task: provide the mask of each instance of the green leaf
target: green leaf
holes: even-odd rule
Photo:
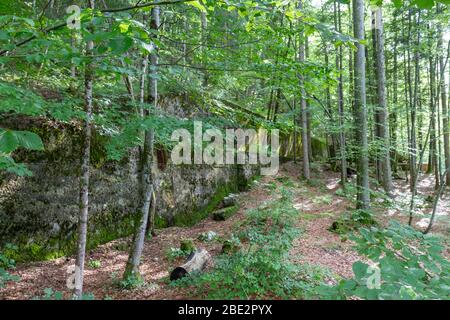
[[[143,41],[138,40],[137,42],[139,46],[140,47],[145,51],[148,53],[151,53],[154,49],[154,45],[151,43],[147,43]]]
[[[199,2],[201,1],[189,1],[191,2],[187,2],[186,4],[194,7],[198,9],[202,12],[206,12],[207,11],[205,7]]]
[[[353,264],[352,268],[355,275],[358,279],[361,279],[367,276],[367,270],[369,266],[362,262],[358,261]]]
[[[31,150],[42,150],[45,149],[39,136],[31,132],[25,131],[20,131],[4,130],[0,129],[0,152],[8,154],[16,150],[17,148],[22,147]]]
[[[118,38],[114,38],[109,41],[108,45],[111,49],[113,54],[120,54],[124,53],[130,49],[133,44],[133,39],[129,37],[116,37]]]
[[[392,0],[392,1],[394,5],[397,9],[402,7],[403,3],[403,0]]]
[[[128,32],[130,26],[130,22],[128,22],[122,21],[119,25],[119,29],[121,33],[125,33]]]
[[[16,134],[19,141],[20,145],[21,146],[29,150],[33,150],[40,151],[44,150],[44,147],[41,139],[37,134],[27,131],[15,131]]]
[[[29,170],[27,168],[24,164],[16,163],[11,157],[7,156],[2,156],[0,153],[0,171],[4,170],[11,173],[15,174],[19,176],[32,176],[32,172]]]
[[[422,9],[429,9],[433,8],[434,4],[434,0],[413,0],[412,4],[417,6]]]
[[[0,40],[9,40],[10,38],[9,33],[5,31],[1,30],[0,31]]]

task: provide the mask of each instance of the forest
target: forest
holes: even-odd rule
[[[450,0],[0,0],[0,300],[450,300],[450,60]]]

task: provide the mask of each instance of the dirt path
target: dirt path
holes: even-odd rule
[[[334,195],[338,188],[339,174],[315,167],[314,175],[317,186],[310,186],[299,180],[300,164],[287,163],[282,166],[278,175],[274,177],[264,177],[255,183],[250,191],[240,194],[241,209],[233,217],[224,222],[216,222],[209,218],[190,228],[171,227],[158,232],[158,236],[145,244],[141,270],[147,284],[143,288],[132,290],[120,290],[116,283],[121,277],[128,257],[127,246],[128,239],[120,239],[101,246],[88,253],[85,276],[85,292],[93,293],[96,299],[110,298],[115,299],[185,299],[192,298],[187,289],[173,288],[167,284],[167,277],[171,269],[183,260],[170,261],[167,256],[168,249],[179,247],[180,239],[194,239],[198,247],[204,247],[214,255],[220,254],[221,246],[216,242],[201,242],[196,238],[201,234],[212,230],[220,236],[226,236],[232,233],[236,223],[243,220],[245,211],[256,207],[278,195],[276,191],[269,192],[268,185],[280,187],[288,180],[295,196],[294,206],[301,212],[297,225],[303,232],[294,242],[290,258],[297,263],[310,263],[327,268],[334,274],[344,277],[352,277],[352,263],[361,258],[352,250],[350,241],[342,242],[340,237],[327,230],[339,215],[352,208],[353,204],[344,198]],[[29,299],[43,295],[45,287],[65,293],[65,297],[71,296],[66,284],[69,269],[74,263],[74,258],[62,258],[57,260],[19,265],[10,273],[21,276],[21,281],[7,284],[6,288],[0,289],[0,299]],[[99,261],[101,265],[94,269],[89,261]]]

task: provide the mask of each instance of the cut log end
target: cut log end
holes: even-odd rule
[[[185,263],[181,266],[176,267],[170,274],[170,280],[173,281],[180,279],[194,272],[200,272],[204,269],[208,262],[211,258],[210,254],[205,249],[201,249],[196,251],[191,254]]]
[[[171,273],[170,276],[170,280],[173,281],[180,279],[186,276],[188,273],[184,268],[180,267],[176,267]]]

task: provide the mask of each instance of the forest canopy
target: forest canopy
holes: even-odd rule
[[[448,252],[448,219],[450,212],[450,126],[449,122],[450,52],[450,0],[246,0],[174,0],[164,1],[120,0],[2,0],[0,6],[0,299],[26,298],[25,289],[15,289],[21,277],[33,272],[32,262],[66,257],[74,285],[54,288],[48,283],[32,284],[35,297],[50,298],[93,298],[135,298],[142,294],[135,288],[147,287],[144,299],[171,299],[179,291],[182,297],[229,299],[448,299],[450,282]],[[101,280],[85,272],[108,267],[101,265],[116,258],[122,250],[128,257],[113,267],[121,275]],[[253,172],[265,166],[276,167],[274,175]],[[111,282],[112,290],[99,289],[102,281]],[[107,245],[113,246],[108,256],[98,253]]]

